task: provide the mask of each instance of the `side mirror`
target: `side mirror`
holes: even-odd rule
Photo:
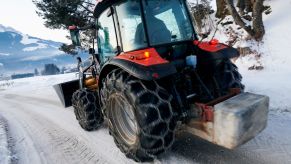
[[[79,29],[75,26],[69,26],[70,34],[72,42],[74,46],[81,46],[80,40],[80,36]]]

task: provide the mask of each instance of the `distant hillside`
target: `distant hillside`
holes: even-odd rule
[[[42,69],[45,65],[43,64],[54,63],[59,66],[63,66],[71,64],[75,64],[75,60],[70,56],[64,53],[57,48],[63,43],[45,40],[27,35],[20,32],[12,28],[4,26],[0,24],[0,74],[3,73],[7,74],[28,72],[32,72],[36,68]]]

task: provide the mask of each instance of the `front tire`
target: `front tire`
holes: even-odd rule
[[[137,79],[121,70],[116,70],[108,74],[108,75],[103,82],[103,87],[101,91],[102,101],[106,108],[106,117],[108,118],[110,134],[113,136],[116,144],[119,148],[127,157],[139,162],[151,161],[158,155],[169,149],[173,143],[174,139],[174,131],[176,124],[174,117],[175,115],[170,103],[171,103],[172,97],[169,93],[154,81],[147,82]]]
[[[88,89],[80,89],[75,92],[72,97],[72,102],[74,109],[75,116],[79,123],[82,128],[87,131],[92,131],[97,129],[102,125],[103,121],[104,120],[103,115],[99,106],[99,101],[97,95],[97,93],[92,91]]]

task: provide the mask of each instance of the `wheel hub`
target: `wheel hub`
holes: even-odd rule
[[[124,96],[116,93],[111,96],[110,95],[109,101],[110,109],[108,110],[111,110],[111,115],[110,115],[114,126],[116,130],[118,135],[127,143],[125,144],[131,145],[135,143],[137,138],[138,130],[137,122],[135,116],[133,107]]]

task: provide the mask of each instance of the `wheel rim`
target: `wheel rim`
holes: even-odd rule
[[[111,116],[111,121],[113,122],[113,126],[115,126],[116,131],[119,136],[124,140],[127,145],[131,145],[135,143],[137,138],[138,130],[137,122],[135,116],[133,108],[131,104],[123,96],[118,94],[113,94],[109,100],[110,106],[110,110],[112,111]]]

